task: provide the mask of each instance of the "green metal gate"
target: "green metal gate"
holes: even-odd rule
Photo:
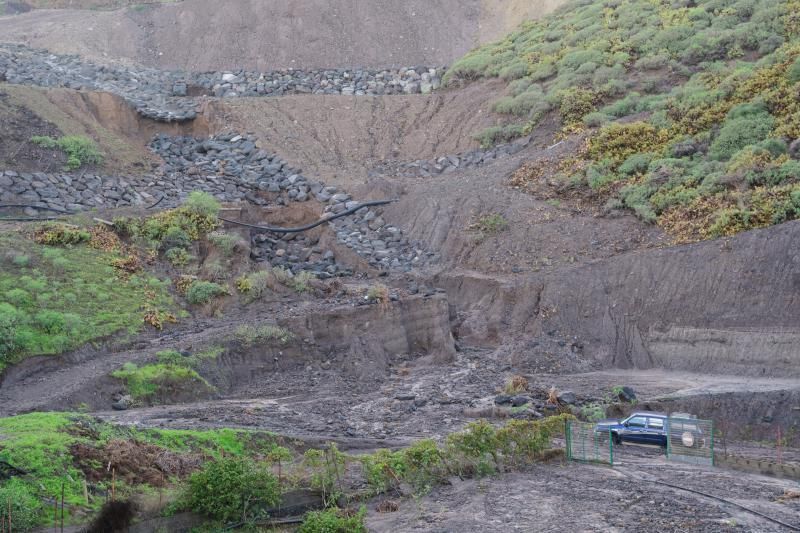
[[[571,420],[567,420],[565,424],[566,452],[568,460],[576,461],[601,463],[613,465],[614,461],[614,444],[609,432],[595,431],[596,424]]]
[[[677,417],[669,416],[667,431],[668,436],[667,443],[667,460],[714,466],[714,426],[713,421],[681,416]]]

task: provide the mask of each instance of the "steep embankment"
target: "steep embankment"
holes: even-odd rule
[[[507,331],[535,334],[567,333],[579,338],[585,354],[613,367],[652,368],[758,376],[797,377],[799,365],[797,343],[800,338],[798,296],[800,284],[800,222],[791,222],[773,228],[749,232],[726,240],[635,253],[542,276],[504,282],[478,275],[444,273],[438,280],[447,287],[450,299],[463,313],[459,336],[465,339],[484,339],[487,329],[501,335]]]
[[[195,70],[303,68],[326,67],[380,67],[451,63],[487,37],[491,38],[510,30],[525,17],[542,15],[562,2],[554,0],[532,7],[519,5],[509,12],[498,8],[496,1],[476,0],[412,1],[394,2],[384,0],[358,3],[357,9],[351,2],[318,0],[298,3],[290,0],[230,0],[222,3],[211,0],[194,0],[172,4],[150,5],[115,11],[45,10],[0,18],[0,32],[5,40],[22,42],[59,52],[76,53],[101,61],[120,59],[159,67]]]

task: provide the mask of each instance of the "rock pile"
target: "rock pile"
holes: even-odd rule
[[[188,84],[204,90],[207,94],[220,97],[247,96],[278,96],[288,94],[310,94],[379,95],[406,94],[427,94],[440,87],[444,68],[430,68],[422,66],[392,70],[334,69],[304,71],[300,70],[284,70],[265,73],[245,71],[233,72],[200,73],[190,75],[187,82],[179,83],[174,86],[173,93],[177,96],[185,96]]]
[[[198,109],[197,96],[235,97],[240,96],[277,96],[289,94],[323,94],[368,95],[429,93],[440,86],[444,68],[415,67],[389,70],[343,69],[315,70],[286,70],[263,73],[246,71],[226,72],[189,73],[138,67],[114,67],[97,65],[81,59],[75,55],[60,55],[16,44],[0,44],[0,79],[10,83],[104,91],[121,96],[139,113],[145,117],[164,122],[179,122],[195,119]]]
[[[416,177],[425,178],[441,174],[449,174],[460,169],[480,166],[491,163],[501,157],[514,154],[522,150],[530,144],[531,138],[527,136],[509,143],[497,145],[490,149],[484,150],[477,149],[455,155],[443,156],[432,160],[400,161],[384,161],[370,170],[369,176]]]
[[[94,208],[114,208],[132,206],[145,206],[153,204],[160,200],[159,206],[167,207],[177,205],[180,198],[197,189],[206,190],[210,188],[207,184],[192,180],[171,179],[156,175],[134,176],[103,176],[91,174],[35,173],[20,173],[13,171],[0,172],[0,202],[7,204],[27,204],[32,206],[25,211],[28,216],[42,216],[37,207],[57,210],[76,211]],[[245,193],[238,192],[243,197]]]
[[[0,79],[9,83],[91,90],[105,91],[122,97],[142,116],[164,122],[186,121],[194,119],[197,114],[197,102],[192,98],[175,98],[171,92],[175,79],[175,73],[146,68],[100,66],[81,60],[78,56],[52,54],[47,51],[14,44],[0,44]]]
[[[325,205],[323,212],[337,214],[360,205],[350,195],[336,188],[305,177],[300,170],[292,167],[285,161],[258,148],[254,136],[229,133],[204,140],[187,137],[157,136],[149,146],[165,160],[164,170],[167,176],[205,176],[205,183],[225,184],[233,197],[240,192],[233,187],[242,184],[250,189],[244,195],[245,199],[257,205],[288,205],[292,202],[316,201]],[[433,255],[425,253],[419,244],[408,242],[400,229],[385,222],[380,215],[380,209],[365,207],[348,216],[330,222],[336,230],[337,240],[364,258],[375,268],[410,270],[412,266],[421,264]],[[274,266],[297,266],[317,272],[323,270],[333,275],[336,271],[330,253],[307,264],[312,255],[320,253],[304,236],[259,234],[253,238],[253,257],[258,260],[268,261]]]

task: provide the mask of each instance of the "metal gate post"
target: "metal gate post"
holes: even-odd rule
[[[714,424],[713,419],[709,422],[711,422],[711,441],[710,445],[711,459],[711,467],[715,466],[714,440]]]
[[[567,453],[567,458],[570,462],[572,459],[572,454],[571,431],[571,420],[565,420],[565,437]]]
[[[666,457],[668,461],[671,453],[671,440],[672,442],[671,434],[671,418],[667,416],[666,421],[666,434],[667,440],[666,453]]]
[[[609,438],[609,443],[610,461],[610,465],[613,466],[614,464],[614,459],[613,442],[613,438],[611,433],[610,430],[608,434]]]

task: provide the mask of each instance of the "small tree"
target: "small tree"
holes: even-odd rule
[[[259,504],[265,506],[274,506],[281,500],[277,481],[271,472],[264,466],[246,458],[230,457],[207,463],[202,470],[193,474],[189,481],[188,498],[191,509],[212,518],[224,521],[240,520],[244,521],[254,516]]]

